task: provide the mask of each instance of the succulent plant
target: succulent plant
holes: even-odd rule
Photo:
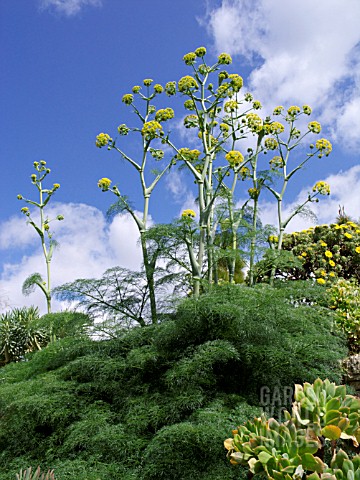
[[[54,471],[49,469],[47,473],[44,473],[46,472],[41,473],[41,470],[39,465],[36,470],[32,473],[32,467],[30,467],[24,470],[21,469],[19,473],[17,474],[16,475],[16,480],[55,480]]]
[[[291,419],[281,424],[272,418],[268,420],[263,416],[246,423],[233,431],[234,437],[227,439],[224,443],[232,464],[240,464],[248,466],[252,473],[266,472],[267,476],[276,480],[289,479],[294,475],[302,477],[305,470],[321,473],[325,470],[326,466],[321,459],[314,456],[321,446],[318,438],[309,436],[308,430],[297,428]]]
[[[299,385],[295,385],[295,401],[292,408],[292,415],[285,413],[287,419],[292,418],[298,426],[306,426],[314,431],[316,435],[324,437],[329,440],[346,439],[351,439],[355,447],[358,447],[360,442],[360,399],[346,393],[346,385],[337,386],[328,380],[323,381],[318,378],[313,385],[304,382],[304,386]]]

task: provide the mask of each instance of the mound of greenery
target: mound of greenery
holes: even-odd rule
[[[261,387],[280,388],[314,380],[319,376],[339,383],[341,379],[339,359],[346,355],[345,340],[333,331],[333,315],[330,310],[315,303],[323,294],[322,288],[307,282],[288,282],[274,289],[263,285],[253,288],[231,285],[216,288],[196,300],[187,298],[179,306],[175,314],[156,325],[134,328],[111,340],[93,341],[83,336],[58,339],[42,350],[27,356],[28,361],[10,364],[1,370],[0,407],[0,480],[15,478],[15,473],[22,467],[41,465],[42,469],[54,468],[58,480],[164,479],[201,480],[227,480],[239,478],[239,469],[228,464],[223,444],[233,428],[260,413],[259,394]]]

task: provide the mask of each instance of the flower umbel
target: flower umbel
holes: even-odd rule
[[[233,150],[231,151],[230,151],[225,155],[225,159],[229,162],[230,166],[234,168],[234,167],[238,167],[244,160],[244,158],[240,151]]]
[[[314,186],[312,190],[314,191],[312,192],[317,192],[321,194],[322,195],[330,195],[330,186],[327,182],[323,181],[318,181]]]
[[[100,133],[96,138],[96,142],[95,143],[96,147],[101,148],[107,145],[108,145],[108,143],[112,141],[112,139],[109,134],[104,133]]]
[[[102,189],[103,192],[107,191],[112,183],[110,179],[106,178],[103,178],[98,181],[98,187]]]
[[[141,131],[142,135],[149,138],[154,138],[157,136],[155,135],[160,135],[163,131],[161,124],[159,122],[152,120],[154,121],[150,121],[143,124],[143,127]]]
[[[195,218],[196,214],[194,210],[190,209],[187,209],[183,211],[181,215],[184,218]]]

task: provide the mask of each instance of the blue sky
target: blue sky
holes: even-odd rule
[[[328,180],[333,190],[330,198],[314,206],[320,224],[330,222],[336,215],[340,203],[351,216],[360,217],[360,33],[358,27],[360,4],[358,0],[327,0],[292,2],[285,0],[202,0],[195,1],[131,0],[2,0],[0,4],[0,119],[3,136],[0,153],[4,181],[0,193],[0,297],[4,307],[44,303],[40,293],[25,299],[21,293],[21,284],[28,274],[44,269],[38,239],[19,211],[22,205],[16,198],[18,193],[31,198],[35,193],[29,180],[35,160],[45,159],[51,169],[49,182],[62,184],[52,200],[51,214],[65,213],[65,221],[56,225],[55,232],[61,246],[54,256],[54,284],[99,275],[108,267],[119,264],[132,268],[138,268],[140,257],[136,244],[136,229],[129,218],[122,216],[107,224],[103,215],[113,200],[109,194],[102,194],[96,185],[100,177],[112,178],[140,210],[138,185],[129,168],[112,152],[97,149],[93,141],[99,132],[115,133],[117,124],[131,122],[131,110],[121,103],[121,97],[145,78],[152,78],[158,83],[176,80],[190,72],[181,60],[184,54],[202,45],[207,47],[209,59],[224,51],[233,55],[232,71],[244,76],[245,91],[250,90],[270,110],[277,105],[310,104],[314,111],[312,119],[321,121],[324,135],[332,141],[334,149],[330,157],[312,162],[293,185],[286,203],[289,209],[318,180]],[[193,206],[195,193],[186,174],[174,171],[164,181],[154,196],[151,211],[153,222],[166,222],[179,215],[182,208]],[[263,221],[270,223],[274,221],[273,207],[266,198],[262,205]],[[182,110],[176,121],[174,131],[183,147],[189,141],[181,130]],[[181,101],[163,97],[163,106],[180,107]],[[305,220],[297,219],[291,229],[301,228]]]

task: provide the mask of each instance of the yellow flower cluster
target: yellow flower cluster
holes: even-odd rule
[[[145,79],[144,78],[143,83],[145,86],[149,86],[153,83],[153,79]]]
[[[184,126],[187,128],[197,127],[198,125],[198,116],[194,114],[189,114],[191,115],[187,115],[184,119]]]
[[[181,215],[182,215],[183,218],[195,218],[196,214],[194,210],[190,209],[187,209],[183,211]]]
[[[172,96],[176,94],[176,82],[172,81],[171,81],[167,83],[166,83],[165,87],[165,91],[168,96]]]
[[[308,105],[303,105],[303,110],[304,114],[309,115],[311,115],[312,111],[311,107]]]
[[[234,92],[239,92],[243,85],[243,79],[240,75],[236,74],[231,74],[229,75],[230,83],[231,87]]]
[[[261,102],[256,100],[256,101],[253,102],[253,108],[256,110],[258,110],[262,108]]]
[[[191,76],[185,76],[181,78],[178,83],[178,88],[179,92],[186,92],[192,89],[198,89],[198,85],[195,79]]]
[[[158,84],[156,84],[155,83],[154,88],[155,93],[160,94],[164,91],[164,87],[163,89],[162,85]]]
[[[220,129],[222,133],[228,133],[230,128],[228,124],[224,123],[221,123],[219,126]]]
[[[332,144],[326,139],[318,139],[315,145],[317,149],[326,155],[326,156],[330,154],[332,150]]]
[[[317,192],[321,194],[322,195],[330,195],[330,186],[327,182],[323,181],[318,181],[314,186],[312,190],[314,191],[312,192]]]
[[[358,246],[355,248],[355,252],[359,254],[360,254],[360,246]]]
[[[279,134],[283,132],[284,132],[284,125],[279,122],[273,122],[269,124],[264,124],[263,129],[264,127],[264,133],[267,134]]]
[[[53,190],[56,190],[60,188],[60,184],[58,183],[54,183],[53,186]]]
[[[249,168],[248,168],[244,166],[244,167],[241,168],[238,173],[242,180],[244,180],[249,177],[250,177],[250,172]]]
[[[332,258],[333,256],[332,252],[328,250],[325,251],[325,256],[328,258]]]
[[[193,65],[195,63],[197,55],[193,52],[187,53],[189,54],[184,55],[183,59],[186,65]]]
[[[132,104],[133,102],[133,95],[131,94],[124,94],[122,98],[122,102],[128,105]]]
[[[140,86],[133,86],[132,91],[135,95],[136,94],[140,92],[141,88]]]
[[[155,138],[157,134],[158,135],[161,135],[162,131],[163,133],[162,127],[160,123],[154,120],[144,123],[141,132],[143,136],[151,138]]]
[[[301,111],[300,107],[296,106],[292,106],[290,107],[289,107],[287,112],[289,116],[294,117],[301,112]]]
[[[179,152],[176,156],[177,159],[180,159],[192,162],[192,161],[196,161],[200,155],[201,152],[199,150],[195,149],[191,150],[188,148],[181,148],[180,147]]]
[[[235,150],[231,150],[233,151],[229,151],[225,156],[226,161],[227,160],[231,167],[238,167],[244,160],[244,158],[240,151]]]
[[[271,235],[268,237],[268,241],[273,244],[278,243],[278,237],[273,235]]]
[[[326,280],[322,278],[318,278],[317,281],[318,284],[322,285],[326,284]]]
[[[238,105],[237,101],[233,100],[229,100],[231,101],[227,101],[224,105],[224,111],[227,113],[235,112],[237,109]]]
[[[266,149],[270,150],[274,150],[278,147],[278,143],[276,139],[274,138],[267,138],[264,143]]]
[[[201,58],[205,56],[206,52],[206,48],[204,47],[198,47],[195,51],[196,56]]]
[[[257,199],[260,193],[260,190],[256,188],[249,188],[248,190],[249,196],[253,199]]]
[[[196,108],[193,100],[191,99],[189,99],[185,101],[184,104],[185,109],[190,110],[195,110]]]
[[[248,113],[246,116],[247,125],[253,133],[254,132],[260,132],[263,126],[263,124],[262,120],[257,114],[253,113]]]
[[[159,122],[163,122],[168,120],[174,118],[174,110],[171,108],[164,108],[166,109],[161,109],[157,111],[155,116],[155,120]]]
[[[272,169],[273,168],[282,168],[284,165],[283,159],[279,156],[274,156],[270,161],[269,163]]]
[[[98,181],[98,187],[102,189],[103,192],[107,191],[112,183],[110,179],[106,178],[103,178]]]
[[[319,122],[313,121],[308,123],[308,127],[309,131],[313,132],[314,133],[319,134],[321,131],[321,126]]]
[[[101,148],[107,145],[108,145],[108,143],[112,141],[112,139],[108,134],[104,133],[100,133],[96,138],[96,142],[95,143],[96,147]]]
[[[273,115],[280,115],[284,109],[284,107],[282,106],[279,106],[275,107],[275,108],[273,112]]]
[[[218,63],[220,64],[224,64],[228,65],[232,63],[232,59],[230,55],[226,53],[221,53],[218,58]]]

